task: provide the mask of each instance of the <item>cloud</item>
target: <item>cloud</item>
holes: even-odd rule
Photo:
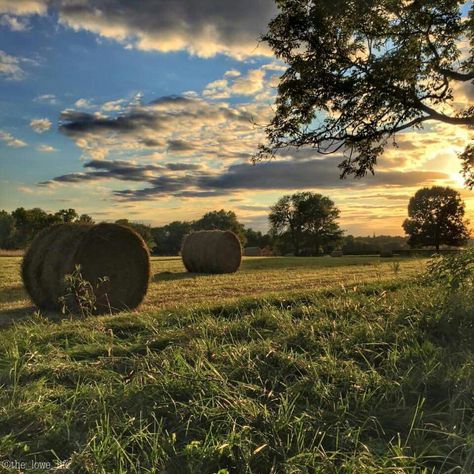
[[[0,141],[4,142],[7,146],[15,148],[18,148],[27,146],[27,143],[23,141],[12,136],[10,133],[0,130]]]
[[[41,144],[37,147],[37,149],[38,151],[46,153],[51,153],[59,151],[51,145]]]
[[[49,104],[54,105],[58,103],[58,99],[57,99],[56,95],[52,94],[43,94],[34,98],[33,101],[36,102],[48,103]]]
[[[0,76],[7,80],[14,81],[19,81],[25,78],[26,75],[24,71],[21,66],[22,59],[8,54],[2,50],[0,50]]]
[[[47,12],[47,2],[44,0],[0,0],[0,12],[5,13],[10,13],[16,15],[28,15],[37,14],[42,15]]]
[[[88,158],[104,158],[110,153],[123,153],[153,147],[164,155],[189,155],[193,152],[195,157],[204,154],[224,159],[248,158],[249,154],[255,150],[258,137],[252,120],[254,115],[264,116],[265,112],[257,105],[245,106],[231,106],[227,104],[210,102],[195,97],[167,96],[157,99],[145,105],[130,105],[118,114],[107,115],[70,109],[65,110],[61,113],[59,130],[74,140]]]
[[[0,26],[4,26],[11,30],[16,32],[25,31],[29,29],[29,23],[26,19],[22,19],[14,16],[8,15],[2,15],[0,18]]]
[[[273,0],[245,0],[238,2],[231,0],[202,0],[198,1],[178,0],[171,2],[164,0],[142,0],[138,9],[133,2],[124,2],[120,0],[97,0],[93,2],[67,2],[63,0],[59,2],[60,21],[76,30],[82,29],[96,33],[104,37],[116,40],[128,46],[144,50],[154,50],[164,52],[183,50],[202,57],[210,57],[220,53],[239,58],[243,58],[255,55],[270,55],[269,49],[262,45],[258,46],[258,38],[264,32],[269,20],[276,14],[276,7]]]
[[[42,119],[32,119],[30,122],[30,127],[37,133],[43,133],[47,131],[51,128],[52,124],[52,123],[49,119],[45,118],[40,118]]]
[[[93,108],[94,106],[90,100],[89,99],[81,98],[77,100],[74,105],[78,108],[84,108],[88,109],[89,108]]]
[[[0,0],[0,12],[19,15],[44,14],[49,6],[57,11],[61,23],[77,31],[85,30],[122,43],[125,47],[166,52],[185,50],[191,54],[203,57],[211,57],[217,54],[222,54],[241,59],[258,55],[272,56],[271,50],[267,46],[258,42],[269,21],[277,12],[274,0],[243,0],[239,2],[232,0],[202,0],[198,1],[180,0],[141,0],[139,9],[133,1],[112,0],[77,1],[64,0]]]
[[[196,165],[171,163],[160,165],[143,165],[121,161],[111,161],[95,160],[84,164],[87,172],[62,175],[41,184],[47,187],[56,183],[77,183],[89,181],[114,179],[124,181],[134,181],[144,183],[146,187],[139,189],[116,190],[113,195],[123,200],[136,201],[152,199],[159,197],[204,197],[228,195],[234,192],[249,190],[285,190],[292,191],[296,189],[326,189],[392,187],[396,188],[418,186],[438,180],[447,179],[447,174],[425,171],[407,173],[394,171],[379,172],[374,176],[369,176],[362,180],[340,180],[337,167],[337,161],[332,158],[323,159],[303,161],[289,160],[274,161],[254,166],[247,164],[233,165],[222,171],[205,171]],[[251,210],[258,210],[253,205]],[[173,173],[178,170],[183,173]]]
[[[252,69],[247,72],[246,76],[242,76],[238,71],[234,70],[228,71],[224,74],[225,78],[214,81],[207,85],[203,92],[203,96],[215,99],[224,99],[233,96],[252,96],[263,90],[265,86],[265,70],[261,68],[259,69]],[[229,78],[232,78],[232,82],[229,82]]]

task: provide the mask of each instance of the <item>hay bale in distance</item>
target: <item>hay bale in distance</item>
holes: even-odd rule
[[[25,287],[34,302],[39,308],[49,310],[58,310],[62,307],[58,299],[66,295],[67,290],[64,280],[65,276],[74,272],[76,266],[80,265],[82,277],[93,285],[96,302],[96,313],[113,312],[136,308],[142,301],[147,291],[150,273],[150,265],[148,248],[141,237],[131,229],[122,225],[104,223],[97,225],[75,224],[59,224],[46,229],[35,238],[25,255],[22,265],[22,276]],[[77,311],[76,302],[68,299],[68,308]],[[98,283],[103,276],[109,280],[99,286]]]
[[[331,253],[331,257],[342,257],[343,255],[343,251],[341,250],[335,250]]]
[[[183,242],[181,250],[181,254],[184,266],[189,272],[219,274],[236,272],[240,266],[242,254],[242,250],[240,242],[237,236],[232,231],[208,230],[195,232],[186,236]]]
[[[261,256],[262,254],[262,249],[259,247],[245,247],[243,253],[244,256]]]
[[[394,257],[393,251],[389,250],[382,250],[380,253],[380,257],[385,258],[390,258]]]

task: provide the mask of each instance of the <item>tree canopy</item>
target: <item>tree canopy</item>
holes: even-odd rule
[[[279,199],[275,205],[271,207],[269,218],[271,226],[271,232],[275,235],[289,240],[292,246],[295,255],[299,255],[303,247],[312,249],[316,254],[320,252],[322,246],[331,242],[336,242],[341,239],[342,233],[337,222],[339,211],[328,197],[309,192],[301,192],[291,195],[286,195]]]
[[[235,233],[238,237],[242,245],[245,245],[246,241],[244,227],[238,220],[235,212],[222,210],[216,211],[212,211],[205,214],[199,219],[193,223],[193,230],[211,230],[215,229],[220,230],[229,230]]]
[[[471,86],[474,79],[474,7],[470,1],[458,0],[276,0],[280,12],[271,22],[263,39],[288,66],[279,83],[275,116],[267,128],[267,144],[261,146],[257,159],[289,146],[310,146],[322,153],[344,152],[344,158],[340,166],[342,176],[350,175],[361,176],[373,171],[377,161],[390,139],[394,140],[397,133],[407,129],[420,128],[430,120],[471,128],[474,124],[474,107],[469,102],[456,111],[454,89]],[[472,179],[473,149],[470,153],[462,155],[466,180]]]
[[[448,187],[433,186],[435,187],[420,189],[410,200],[408,208],[409,218],[403,223],[403,227],[409,238],[408,243],[411,247],[434,246],[438,252],[441,245],[460,246],[468,242],[470,234],[467,226],[468,222],[464,221],[465,207],[458,192]]]

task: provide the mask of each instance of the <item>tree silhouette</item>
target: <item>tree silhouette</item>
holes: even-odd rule
[[[412,247],[435,246],[437,253],[441,245],[461,246],[468,241],[470,233],[467,227],[468,222],[464,221],[465,207],[458,192],[448,187],[433,186],[435,187],[420,189],[410,200],[408,208],[409,217],[403,224],[403,228],[409,237],[408,244]]]
[[[295,255],[299,255],[304,244],[315,249],[317,254],[320,250],[321,246],[334,241],[338,241],[343,235],[336,221],[339,215],[339,211],[328,197],[309,192],[300,192],[292,195],[286,195],[279,199],[275,205],[271,207],[269,218],[272,234],[281,237],[287,237],[290,241]]]
[[[434,121],[469,127],[474,125],[474,107],[469,103],[459,110],[448,112],[445,105],[454,105],[453,89],[457,86],[471,86],[474,79],[474,8],[471,2],[468,18],[462,16],[462,8],[467,2],[459,0],[405,1],[387,0],[277,0],[280,12],[271,22],[263,39],[288,66],[279,83],[275,116],[267,128],[267,144],[260,147],[256,160],[276,153],[279,148],[309,146],[322,153],[344,152],[345,157],[340,166],[342,178],[347,175],[363,176],[372,171],[390,138],[394,140],[396,133],[410,128],[421,128],[425,122]],[[461,155],[465,168],[465,177],[472,177],[472,149],[470,154]],[[461,54],[462,40],[470,41],[471,49]]]

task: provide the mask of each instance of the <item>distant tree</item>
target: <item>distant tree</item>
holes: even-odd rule
[[[77,221],[78,223],[85,224],[93,224],[94,222],[94,221],[91,216],[90,216],[86,214],[81,214],[83,215],[80,215]]]
[[[211,230],[215,229],[222,230],[229,230],[235,233],[238,237],[242,245],[246,245],[246,241],[244,227],[238,220],[236,214],[232,211],[227,211],[223,210],[209,212],[205,214],[198,220],[194,222],[193,227],[196,230]]]
[[[438,252],[441,245],[460,246],[468,242],[470,233],[467,227],[468,222],[464,221],[465,207],[458,192],[448,187],[433,186],[435,187],[420,189],[410,200],[408,208],[408,217],[402,225],[409,238],[408,243],[411,247],[434,246]]]
[[[68,209],[62,209],[56,212],[54,215],[60,222],[67,223],[73,223],[78,221],[79,220],[79,216],[75,209],[70,208]]]
[[[14,240],[15,244],[15,248],[23,248],[31,242],[38,232],[45,228],[58,222],[59,220],[57,216],[49,214],[39,208],[35,208],[28,210],[22,208],[18,208],[11,213],[11,214],[15,222],[15,235]]]
[[[193,228],[191,222],[181,221],[175,221],[161,227],[156,227],[152,229],[153,236],[156,244],[155,252],[161,255],[177,255],[180,251],[182,242],[185,236],[191,232]]]
[[[264,234],[260,231],[256,231],[250,228],[246,228],[245,231],[246,245],[249,247],[258,247],[263,248],[271,244],[271,239],[268,234]]]
[[[154,240],[152,231],[151,226],[135,222],[131,222],[127,219],[120,219],[115,221],[115,223],[121,225],[126,226],[131,228],[141,236],[147,245],[150,251],[152,251],[156,245]]]
[[[0,248],[7,249],[15,248],[15,240],[14,242],[15,234],[15,221],[11,214],[6,211],[2,210],[0,212]]]
[[[275,154],[280,148],[308,146],[324,154],[344,151],[345,158],[340,165],[342,175],[364,176],[368,172],[372,172],[387,143],[394,141],[397,133],[404,130],[421,128],[424,124],[432,121],[470,128],[474,125],[474,106],[469,102],[459,105],[461,97],[455,97],[454,91],[472,87],[474,76],[474,3],[461,0],[400,1],[392,0],[276,0],[280,12],[269,24],[267,33],[263,37],[278,58],[282,59],[288,66],[279,83],[275,115],[267,129],[268,144],[261,147],[256,159]],[[461,157],[466,178],[473,185],[474,148],[472,144]],[[469,9],[468,17],[462,17],[462,7]]]
[[[283,196],[271,209],[269,217],[272,233],[279,237],[286,236],[291,243],[295,255],[299,255],[303,246],[310,247],[318,254],[323,245],[339,241],[342,237],[342,233],[337,222],[339,211],[328,197],[309,192],[300,192],[292,195]]]

